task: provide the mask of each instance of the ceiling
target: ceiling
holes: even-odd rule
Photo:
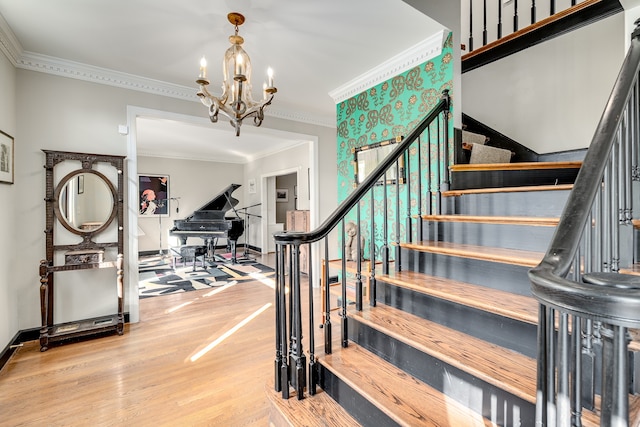
[[[278,92],[272,104],[266,111],[265,124],[270,116],[299,118],[303,121],[329,126],[335,126],[335,103],[329,93],[440,31],[442,26],[400,0],[55,0],[0,0],[0,12],[15,38],[19,55],[51,58],[67,63],[95,67],[105,72],[121,73],[183,88],[197,103],[195,80],[199,71],[199,60],[204,54],[208,59],[212,91],[221,86],[221,61],[234,29],[225,16],[233,10],[242,13],[247,19],[238,32],[245,40],[244,47],[252,61],[254,86],[261,89],[267,67],[272,67]],[[136,136],[139,152],[174,157],[208,159],[213,158],[242,163],[271,151],[277,151],[301,142],[300,136],[273,132],[244,123],[239,139],[224,119],[212,126],[203,105],[201,118],[169,117],[146,117],[137,122]]]

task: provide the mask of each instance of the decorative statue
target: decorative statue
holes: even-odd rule
[[[357,227],[354,222],[350,221],[345,226],[345,243],[344,254],[346,261],[356,261],[358,256],[357,237]],[[360,256],[361,260],[364,250],[364,237],[361,237],[360,252],[361,250]]]

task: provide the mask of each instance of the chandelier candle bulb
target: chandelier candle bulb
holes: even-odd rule
[[[272,88],[273,86],[274,88],[273,70],[270,66],[267,71],[268,77],[268,86]]]
[[[244,74],[243,63],[242,55],[238,54],[236,57],[236,75],[242,75]]]
[[[200,73],[199,78],[204,79],[206,78],[206,68],[207,64],[206,60],[204,56],[203,55],[200,61]]]

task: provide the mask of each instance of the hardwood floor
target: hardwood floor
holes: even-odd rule
[[[269,405],[265,392],[265,384],[272,380],[274,353],[274,293],[272,288],[259,281],[240,282],[213,294],[210,289],[141,300],[141,322],[126,326],[124,337],[116,335],[55,347],[42,354],[36,341],[24,343],[0,372],[0,426],[152,425],[227,426],[268,426]],[[256,316],[214,347],[204,351],[215,341],[252,315]],[[203,350],[202,356],[193,360]]]

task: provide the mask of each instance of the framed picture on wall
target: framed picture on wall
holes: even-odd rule
[[[157,175],[141,174],[138,176],[139,210],[139,216],[163,216],[168,215],[169,209],[169,175]]]
[[[255,194],[256,192],[256,180],[252,178],[248,180],[248,192],[251,194]]]
[[[14,138],[2,131],[0,131],[0,183],[14,184]]]
[[[288,189],[276,189],[276,202],[288,202]]]

